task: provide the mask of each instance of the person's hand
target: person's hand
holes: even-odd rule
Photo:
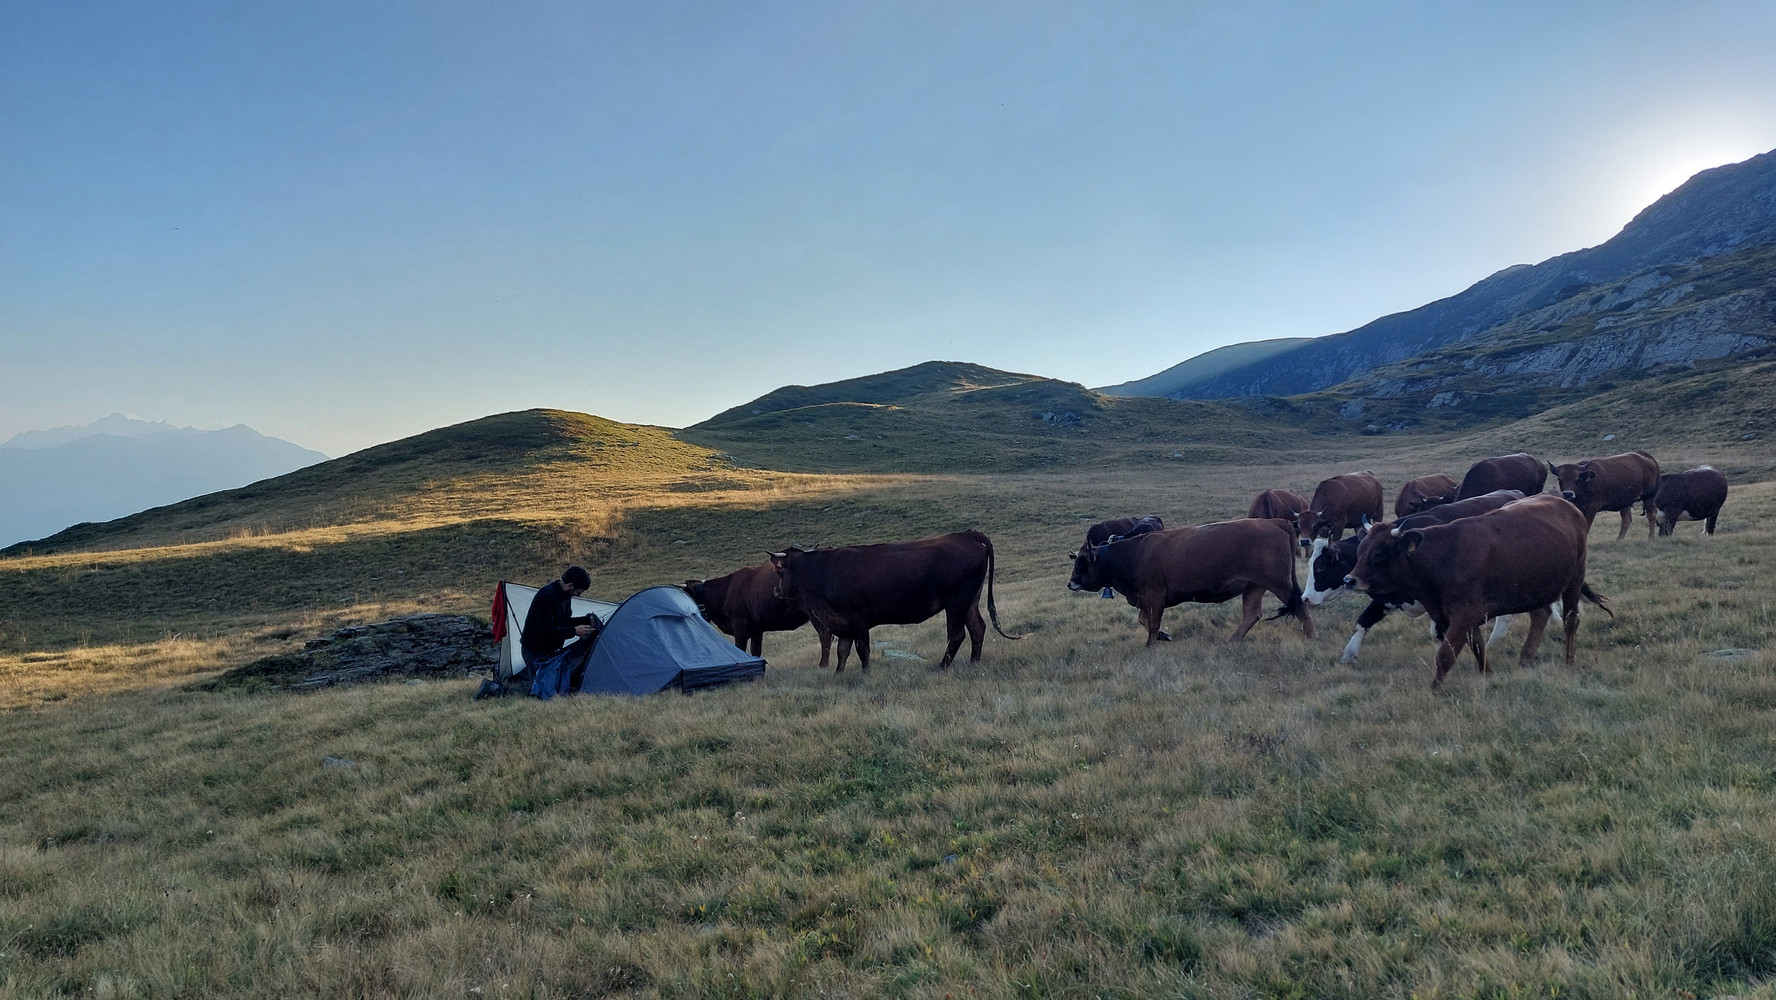
[[[594,630],[591,626],[582,624],[575,627],[575,634],[580,637],[585,637],[593,634]]]

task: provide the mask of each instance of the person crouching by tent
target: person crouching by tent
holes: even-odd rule
[[[539,589],[530,605],[521,635],[523,659],[533,675],[530,693],[546,700],[577,689],[585,670],[588,656],[601,625],[594,615],[573,616],[571,601],[591,587],[590,575],[580,566],[569,566],[559,579]]]

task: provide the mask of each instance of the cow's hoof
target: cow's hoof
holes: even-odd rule
[[[1155,638],[1159,641],[1172,641],[1173,638],[1169,632],[1162,629],[1157,632]]]

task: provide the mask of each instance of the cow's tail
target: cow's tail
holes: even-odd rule
[[[1275,620],[1286,615],[1302,615],[1305,607],[1303,592],[1299,584],[1297,561],[1294,549],[1298,548],[1297,541],[1299,534],[1297,526],[1290,522],[1290,556],[1289,560],[1291,581],[1290,599],[1283,604],[1275,613],[1266,620]]]
[[[987,591],[987,607],[992,624],[996,632],[1005,638],[1014,640],[1021,639],[1023,635],[1011,635],[1004,632],[1000,625],[997,615],[993,592],[994,564],[995,560],[993,547],[991,541],[985,534],[978,531],[968,532],[986,549],[988,560]]]
[[[1608,606],[1607,599],[1595,592],[1587,582],[1582,585],[1580,595],[1583,599],[1593,604],[1603,610],[1613,618],[1613,613]]]

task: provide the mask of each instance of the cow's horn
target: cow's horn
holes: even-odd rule
[[[1397,538],[1400,537],[1401,530],[1400,526],[1396,524],[1389,533],[1391,537]]]

